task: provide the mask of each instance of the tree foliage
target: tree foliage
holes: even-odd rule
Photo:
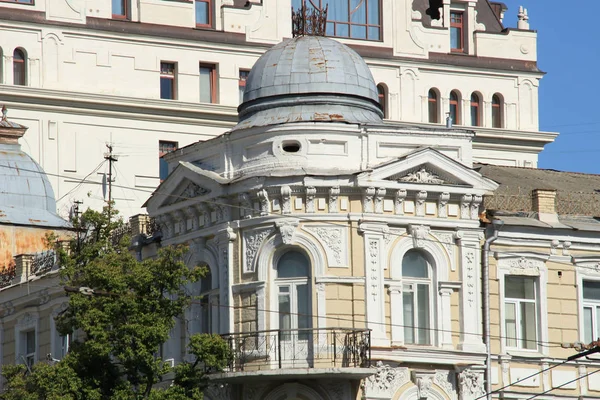
[[[205,369],[223,370],[229,358],[228,345],[217,335],[195,335],[190,338],[188,349],[192,361],[184,362],[172,368],[160,358],[160,346],[167,340],[176,320],[194,299],[185,288],[205,274],[205,267],[188,268],[184,260],[188,249],[183,246],[162,247],[155,258],[138,261],[128,249],[130,238],[126,235],[115,241],[114,232],[122,230],[122,223],[105,209],[102,213],[87,209],[75,223],[79,233],[70,244],[69,251],[58,248],[62,282],[68,288],[93,288],[93,295],[76,291],[69,293],[68,308],[56,318],[57,330],[63,335],[70,334],[76,337],[64,359],[54,363],[36,363],[30,372],[22,365],[4,367],[2,373],[7,381],[6,389],[0,398],[7,400],[61,399],[112,400],[147,399],[201,399],[206,384]]]

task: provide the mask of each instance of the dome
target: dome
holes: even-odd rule
[[[379,105],[377,88],[369,68],[363,59],[353,49],[330,38],[314,36],[301,36],[283,41],[267,51],[258,59],[247,78],[243,101],[239,108],[240,123],[236,129],[290,122],[311,121],[323,121],[357,123],[380,122],[383,116]]]
[[[53,190],[47,176],[41,166],[22,150],[20,145],[16,141],[26,128],[7,121],[1,121],[0,127],[0,153],[0,223],[6,223],[55,227],[68,227],[68,222],[59,217],[56,213],[56,202]],[[15,135],[4,136],[8,131],[22,131]]]

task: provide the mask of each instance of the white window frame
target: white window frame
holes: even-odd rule
[[[298,320],[297,297],[294,288],[299,285],[307,285],[307,290],[309,314],[311,316],[313,315],[312,309],[314,302],[313,296],[314,290],[311,284],[311,277],[312,269],[311,260],[308,254],[302,248],[292,247],[285,247],[277,253],[273,260],[273,270],[274,274],[273,278],[274,286],[273,284],[272,309],[278,311],[274,313],[275,317],[272,325],[273,329],[279,329],[279,288],[286,286],[290,288],[289,294],[290,296],[290,310],[291,320],[290,329],[294,330],[298,329]],[[307,277],[277,278],[277,270],[280,259],[285,253],[293,251],[300,252],[305,256],[308,262],[308,273]],[[309,320],[311,330],[314,327],[314,322],[311,317]]]
[[[574,257],[573,261],[575,265],[577,286],[578,304],[579,334],[579,340],[585,344],[583,307],[589,303],[583,299],[583,281],[600,281],[600,257]],[[595,306],[600,307],[600,302]]]
[[[34,363],[38,361],[39,337],[39,318],[37,313],[28,313],[23,314],[18,320],[15,326],[15,363],[18,364],[27,363],[26,359],[32,358]],[[33,330],[35,337],[35,348],[33,353],[26,353],[27,339],[27,332],[32,332]]]
[[[535,277],[508,274],[503,277],[505,279],[509,277],[516,277],[524,279],[529,278],[533,278],[534,282],[534,299],[512,298],[507,298],[506,295],[502,306],[506,315],[506,307],[509,303],[514,306],[515,318],[515,323],[516,327],[515,332],[515,340],[517,344],[516,346],[510,346],[507,344],[507,349],[528,350],[534,350],[521,347],[522,338],[521,333],[524,327],[520,324],[521,320],[521,304],[534,304],[535,315],[535,319],[534,323],[535,325],[536,341],[539,336],[538,330],[539,330],[538,303],[538,279]],[[507,341],[509,337],[505,336],[504,339]],[[506,319],[505,322],[505,328],[506,330]],[[538,346],[536,346],[536,351]]]
[[[64,349],[65,345],[64,340],[65,336],[60,335],[60,334],[57,330],[55,318],[62,312],[67,308],[67,304],[65,303],[54,309],[50,317],[50,329],[51,351],[51,357],[56,360],[62,360],[68,352],[70,348],[71,343],[73,339],[73,334],[66,335],[67,341],[66,345],[66,349]]]
[[[405,292],[409,292],[413,293],[413,303],[414,317],[412,322],[408,321],[404,321],[404,329],[408,324],[413,326],[414,343],[407,343],[405,337],[403,342],[407,345],[424,346],[432,346],[435,342],[434,328],[435,324],[435,305],[433,277],[434,271],[429,255],[421,250],[413,249],[420,252],[427,262],[428,274],[428,278],[417,278],[411,277],[405,278],[403,275],[401,281],[402,295],[401,300],[402,306],[398,312],[404,312],[404,301],[403,296]],[[417,286],[419,285],[425,285],[428,287],[429,307],[429,322],[426,328],[428,331],[429,343],[417,343],[418,339],[418,334],[417,329],[423,329],[418,326],[418,311]],[[398,260],[400,270],[402,270],[402,265],[405,253],[402,260]],[[409,285],[413,289],[406,290]]]
[[[527,356],[545,355],[549,355],[549,347],[542,344],[548,342],[547,286],[547,268],[545,263],[549,257],[547,254],[529,252],[525,253],[514,253],[506,254],[496,253],[497,260],[497,275],[499,290],[500,329],[501,337],[501,353],[515,354]],[[512,276],[537,277],[535,284],[536,286],[536,340],[538,344],[536,349],[529,349],[507,346],[506,317],[505,305],[507,300],[505,296],[505,276]]]

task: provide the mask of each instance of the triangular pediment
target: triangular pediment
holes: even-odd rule
[[[217,197],[223,194],[224,190],[224,185],[229,184],[228,180],[224,179],[214,172],[205,170],[188,162],[180,162],[176,169],[159,186],[145,204],[150,214],[157,213],[159,209],[164,212],[179,208],[186,203],[192,204],[205,199]]]
[[[447,156],[432,148],[421,148],[394,160],[387,162],[357,176],[358,186],[393,187],[422,186],[424,190],[432,186],[438,186],[459,191],[469,188],[484,192],[493,191],[499,186],[493,181],[484,177],[479,173],[459,162]]]

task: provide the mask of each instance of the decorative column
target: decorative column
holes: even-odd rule
[[[384,282],[383,275],[386,260],[384,255],[385,251],[385,247],[384,232],[388,230],[387,224],[381,223],[360,223],[359,230],[364,237],[365,261],[365,295],[367,328],[372,330],[371,342],[373,346],[380,346],[389,345],[389,340],[386,335],[385,322]]]
[[[480,272],[481,265],[480,248],[480,242],[482,238],[482,232],[476,231],[459,231],[456,235],[458,239],[458,248],[460,251],[460,269],[462,284],[462,290],[460,296],[460,314],[461,338],[459,348],[460,350],[476,352],[484,352],[486,348],[482,340],[481,317],[481,303],[480,299],[481,295]]]
[[[233,302],[231,289],[233,282],[233,274],[231,269],[234,268],[233,261],[234,242],[237,236],[232,228],[228,227],[217,233],[215,239],[217,245],[218,253],[219,275],[219,303],[222,307],[220,309],[220,333],[224,334],[230,332],[233,326],[233,314],[229,307]]]

